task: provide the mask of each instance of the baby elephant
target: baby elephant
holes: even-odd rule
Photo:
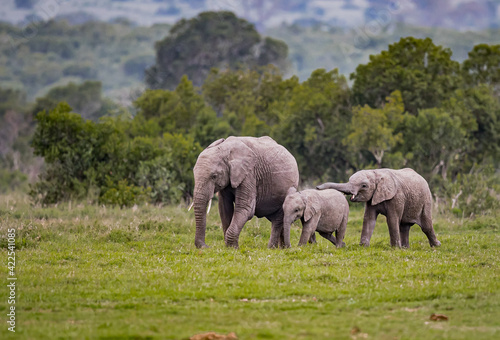
[[[368,247],[379,213],[386,216],[390,237],[391,246],[409,248],[409,233],[411,225],[418,224],[427,237],[431,247],[442,245],[437,239],[433,227],[431,212],[432,196],[427,181],[412,169],[406,168],[398,170],[388,169],[361,170],[351,176],[348,183],[325,183],[316,188],[321,189],[334,189],[350,195],[353,202],[365,202],[365,210],[360,244]]]
[[[314,235],[315,231],[339,248],[345,246],[343,240],[345,235],[347,224],[349,209],[348,203],[343,194],[335,190],[329,190],[321,191],[313,189],[298,191],[292,186],[288,191],[283,205],[284,217],[284,239],[290,246],[290,232],[291,224],[300,217],[303,227],[299,243],[299,246],[304,245],[310,240],[315,240]],[[333,232],[335,232],[336,237],[332,236]]]

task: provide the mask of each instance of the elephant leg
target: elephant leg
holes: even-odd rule
[[[240,233],[246,222],[252,218],[255,214],[256,194],[255,186],[245,182],[241,184],[241,189],[235,193],[235,201],[233,217],[229,226],[227,229],[224,237],[225,239],[226,246],[237,248],[239,247],[238,242]]]
[[[322,237],[326,239],[332,243],[336,246],[337,246],[337,240],[333,235],[333,233],[319,232],[318,232]]]
[[[235,210],[231,223],[226,232],[224,236],[225,240],[226,246],[231,247],[238,248],[239,246],[238,242],[240,234],[242,230],[244,225],[247,221],[251,219],[247,211],[239,211]]]
[[[310,238],[308,242],[311,244],[315,244],[317,243],[316,240],[316,234],[314,233],[312,233]]]
[[[305,223],[302,219],[302,224],[303,226],[302,231],[299,242],[298,246],[306,245],[310,239],[312,234],[314,234],[319,220],[319,215],[314,215],[311,219],[306,222]]]
[[[270,239],[268,243],[268,248],[276,248],[280,247],[281,248],[290,247],[290,239],[289,235],[285,236],[283,224],[284,213],[282,208],[271,216],[267,216],[268,220],[272,223],[271,235]]]
[[[421,217],[421,223],[420,225],[422,230],[428,238],[430,246],[432,247],[436,247],[441,246],[441,242],[437,240],[433,227],[432,219],[430,210],[432,209],[425,207],[423,213]]]
[[[401,247],[400,228],[400,220],[398,216],[396,214],[392,213],[388,213],[386,217],[387,217],[387,221],[389,232],[390,238],[390,242],[392,247]]]
[[[374,230],[378,213],[376,210],[371,207],[367,206],[366,205],[364,215],[362,231],[361,236],[360,245],[365,246],[369,246],[370,244],[370,240]]]
[[[281,229],[280,236],[278,245],[280,249],[281,248],[288,248],[291,246],[286,244],[291,242],[288,241],[288,243],[285,239],[284,231],[282,227]]]
[[[219,192],[219,212],[222,224],[222,228],[225,236],[227,230],[229,227],[233,217],[234,211],[234,195],[229,191],[224,190]]]
[[[340,226],[335,232],[337,242],[336,245],[339,249],[340,248],[345,246],[345,242],[343,242],[343,238],[344,239],[347,227],[347,216],[344,216]]]
[[[413,224],[409,223],[401,223],[399,228],[400,232],[401,246],[404,248],[409,248],[409,235],[410,229]]]

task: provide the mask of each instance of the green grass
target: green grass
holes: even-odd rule
[[[235,332],[240,339],[406,339],[496,339],[500,337],[500,272],[498,266],[500,258],[500,220],[495,217],[483,217],[472,221],[443,216],[435,217],[435,228],[443,247],[432,249],[418,226],[413,226],[410,237],[411,249],[391,249],[384,217],[380,217],[369,249],[358,246],[362,220],[362,206],[354,206],[351,210],[345,248],[337,249],[318,235],[318,244],[298,248],[299,226],[292,228],[292,249],[271,251],[266,248],[271,226],[265,219],[253,219],[247,223],[240,238],[240,250],[228,249],[224,246],[217,210],[213,208],[208,220],[207,239],[210,249],[197,250],[194,246],[194,215],[183,206],[162,208],[145,206],[134,209],[121,209],[73,204],[65,204],[50,208],[31,208],[25,198],[20,196],[0,197],[0,225],[3,265],[0,270],[2,276],[0,314],[7,314],[7,228],[17,228],[16,273],[18,278],[16,334],[8,333],[6,322],[1,322],[0,339],[186,339],[195,334],[210,331],[224,333]],[[432,313],[446,314],[450,321],[436,322],[428,320]]]

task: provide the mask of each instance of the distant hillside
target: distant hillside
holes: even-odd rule
[[[313,70],[321,67],[328,69],[338,68],[341,73],[347,76],[360,64],[368,63],[370,54],[378,54],[383,50],[387,50],[388,45],[398,41],[402,37],[411,36],[419,38],[430,37],[436,44],[451,48],[453,52],[452,58],[460,62],[467,58],[468,52],[472,50],[473,46],[481,43],[494,44],[500,44],[500,29],[494,29],[479,31],[460,32],[455,30],[439,28],[428,28],[416,27],[403,24],[393,24],[385,26],[376,34],[368,34],[358,29],[349,29],[334,27],[324,24],[319,24],[312,27],[304,27],[297,25],[285,25],[265,31],[267,35],[283,40],[289,45],[289,58],[293,66],[289,73],[298,75],[302,81],[308,78]]]
[[[137,27],[126,21],[112,23],[98,22],[90,22],[78,25],[70,25],[65,21],[52,21],[38,24],[36,33],[29,35],[23,30],[8,24],[0,24],[0,41],[6,42],[0,45],[0,82],[2,87],[21,89],[26,92],[30,100],[46,94],[50,88],[72,82],[80,83],[86,80],[98,80],[102,82],[104,92],[116,98],[129,95],[134,88],[143,87],[144,69],[154,64],[155,56],[154,43],[168,35],[170,25],[160,24],[149,27]]]
[[[401,0],[397,1],[377,0],[276,0],[272,1],[252,0],[100,0],[55,0],[51,1],[41,0],[2,0],[0,11],[0,20],[16,24],[33,20],[33,14],[46,20],[58,17],[68,18],[75,23],[81,23],[92,18],[102,21],[110,21],[119,17],[126,18],[140,25],[150,26],[155,23],[173,23],[180,19],[196,16],[201,11],[229,10],[255,24],[259,30],[271,29],[284,23],[289,24],[313,25],[319,22],[340,27],[357,27],[375,22],[402,22],[416,26],[449,28],[461,30],[479,30],[498,27],[500,23],[500,0],[441,0],[437,1],[419,0]]]
[[[159,24],[148,27],[137,26],[127,20],[121,19],[111,23],[101,22],[91,22],[75,25],[71,25],[64,21],[39,22],[34,32],[8,24],[0,24],[0,56],[0,81],[2,87],[21,89],[27,93],[29,100],[45,95],[54,86],[65,85],[70,82],[81,83],[86,80],[101,80],[104,93],[123,104],[128,104],[138,90],[144,89],[144,71],[155,62],[155,42],[165,38],[169,33],[171,25]],[[461,62],[474,45],[481,43],[500,44],[500,29],[466,32],[440,28],[419,28],[402,24],[388,24],[371,33],[357,28],[343,28],[322,23],[306,27],[296,24],[291,25],[285,24],[266,30],[264,34],[284,41],[289,47],[289,58],[291,67],[287,71],[286,76],[297,75],[303,80],[307,79],[313,70],[323,68],[329,70],[336,68],[348,78],[358,65],[367,62],[370,54],[378,54],[390,44],[405,36],[430,37],[436,43],[452,49],[454,59]]]

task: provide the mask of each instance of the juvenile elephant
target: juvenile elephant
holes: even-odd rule
[[[219,192],[219,209],[224,235],[226,246],[238,247],[238,239],[244,224],[254,216],[265,217],[272,222],[271,237],[267,247],[273,248],[284,244],[283,233],[283,211],[282,207],[288,188],[298,186],[299,174],[295,158],[282,146],[269,137],[229,137],[214,142],[201,152],[194,167],[194,174],[195,184],[193,201],[196,223],[195,245],[199,248],[206,247],[205,241],[206,221],[206,208],[214,193]]]
[[[360,245],[369,246],[370,241],[375,225],[378,214],[386,215],[389,230],[391,246],[404,247],[409,247],[409,235],[410,227],[414,224],[418,224],[427,237],[431,247],[442,245],[437,239],[433,228],[431,212],[432,199],[430,190],[427,181],[412,169],[407,168],[399,170],[388,169],[366,170],[360,171],[351,176],[348,183],[325,183],[316,188],[321,189],[335,189],[352,196],[350,201],[357,202],[366,202]]]
[[[348,203],[343,194],[335,190],[318,191],[313,189],[297,191],[295,187],[291,187],[288,192],[283,205],[284,217],[284,236],[285,242],[290,241],[290,232],[291,224],[300,217],[303,228],[299,242],[299,246],[306,244],[315,233],[316,231],[339,248],[345,246],[343,239],[345,235],[347,224],[349,209]],[[335,237],[332,235],[335,231]]]

